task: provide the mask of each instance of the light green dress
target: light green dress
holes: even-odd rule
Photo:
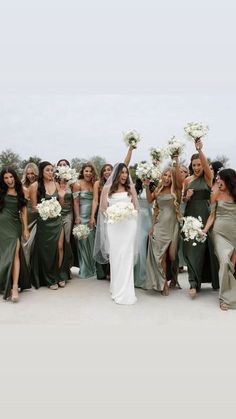
[[[179,230],[179,223],[176,214],[176,209],[174,203],[174,198],[172,194],[166,194],[157,196],[156,202],[159,208],[157,222],[154,227],[153,236],[149,238],[149,242],[147,260],[147,271],[145,287],[147,289],[153,289],[157,291],[163,291],[164,285],[166,280],[175,279],[177,282],[177,266],[176,261],[172,263],[167,261],[167,276],[163,270],[162,265],[163,256],[172,242],[173,248],[173,252],[177,257]]]
[[[227,202],[223,201],[219,201],[216,208],[216,216],[212,232],[213,236],[215,250],[219,263],[219,296],[220,302],[227,304],[229,308],[236,308],[236,282],[235,267],[230,260],[233,253],[236,249],[236,203]]]
[[[38,215],[36,236],[32,254],[31,271],[32,283],[37,289],[41,286],[50,286],[56,284],[61,281],[67,281],[69,278],[69,259],[66,257],[67,253],[65,249],[66,241],[64,241],[64,255],[63,262],[60,268],[58,266],[58,243],[63,226],[62,225],[62,217],[60,216],[50,219],[44,220]],[[45,194],[45,199],[50,199],[58,195],[56,191],[53,195]]]
[[[138,255],[136,263],[134,269],[134,283],[135,287],[140,287],[140,288],[144,287],[146,278],[146,264],[147,258],[148,238],[152,225],[152,212],[151,205],[147,202],[145,190],[141,194],[138,199],[139,204],[138,227],[138,235],[137,233],[138,241]]]
[[[95,231],[93,228],[90,232],[89,236],[85,239],[77,240],[77,248],[79,264],[80,269],[79,272],[79,277],[84,279],[92,277],[96,275],[96,266],[95,261],[93,257],[93,252],[95,235]],[[89,191],[81,191],[73,194],[74,199],[79,198],[80,214],[81,224],[88,224],[90,220],[91,214],[93,197],[93,193]]]
[[[195,288],[198,292],[201,287],[201,283],[212,283],[213,289],[218,289],[219,285],[218,278],[218,263],[215,255],[211,238],[211,234],[209,234],[206,241],[203,243],[198,243],[195,248],[192,241],[184,241],[183,248],[183,253],[188,269],[190,288]],[[188,186],[188,189],[193,189],[194,193],[186,205],[184,216],[192,216],[198,218],[199,215],[201,218],[204,226],[210,213],[209,201],[210,197],[210,190],[203,176],[194,179]]]
[[[3,294],[3,298],[6,299],[10,296],[12,285],[12,268],[16,250],[17,240],[21,238],[22,230],[22,226],[20,218],[20,214],[18,208],[18,200],[16,196],[6,195],[4,199],[4,207],[0,214],[0,293]],[[23,251],[21,245],[20,250],[20,263],[19,288],[22,290],[31,288],[30,278]]]

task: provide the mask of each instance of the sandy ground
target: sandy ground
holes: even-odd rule
[[[195,418],[234,415],[236,408],[235,395],[236,351],[236,311],[221,312],[218,305],[217,293],[206,284],[195,301],[190,300],[187,293],[188,285],[186,273],[179,276],[182,290],[172,290],[167,298],[157,293],[137,290],[138,302],[132,306],[118,306],[109,297],[109,282],[94,279],[82,280],[75,276],[64,289],[53,291],[43,288],[22,293],[18,305],[0,300],[1,330],[1,408],[4,418],[19,416],[39,418],[45,417],[90,418],[126,418],[187,417]]]

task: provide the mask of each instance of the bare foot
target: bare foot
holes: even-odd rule
[[[19,301],[19,295],[18,288],[12,288],[11,295],[11,300],[14,304],[15,303]]]
[[[169,287],[167,281],[166,281],[162,292],[161,292],[163,296],[168,296],[169,294]]]
[[[220,309],[224,311],[227,311],[228,309],[228,305],[226,303],[222,302],[220,302]]]
[[[192,298],[190,299],[194,299],[195,298],[197,293],[195,288],[191,288],[189,291],[189,296]]]

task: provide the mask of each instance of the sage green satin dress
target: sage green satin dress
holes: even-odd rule
[[[12,268],[15,255],[17,240],[21,240],[22,230],[22,225],[18,208],[18,201],[16,196],[6,195],[4,199],[4,207],[0,214],[0,293],[3,294],[3,298],[6,299],[10,296],[12,285]],[[24,254],[22,250],[22,246],[20,246],[20,272],[18,286],[22,290],[31,288],[30,278],[25,259]]]
[[[79,264],[80,269],[79,272],[79,277],[84,279],[92,277],[96,275],[96,266],[95,261],[93,257],[93,252],[95,235],[95,231],[93,228],[90,232],[89,236],[85,239],[77,240],[77,248]],[[88,224],[90,220],[92,207],[93,193],[89,191],[81,191],[73,194],[74,198],[79,199],[80,213],[81,224]]]
[[[67,253],[65,257],[68,259],[70,267],[74,266],[73,262],[73,253],[71,245],[71,241],[72,239],[71,235],[73,224],[73,195],[71,190],[70,187],[68,187],[65,194],[64,199],[64,204],[63,204],[61,213],[64,232],[65,236],[66,246],[65,248]]]
[[[212,283],[213,289],[218,289],[219,285],[218,276],[218,263],[214,251],[210,232],[205,243],[197,243],[197,246],[193,246],[193,241],[184,241],[183,248],[183,253],[188,269],[190,288],[195,288],[198,292],[201,287],[201,283]],[[210,210],[209,202],[210,196],[210,190],[203,176],[202,176],[195,179],[189,184],[187,189],[192,189],[195,191],[188,202],[187,202],[184,216],[192,216],[198,218],[199,215],[201,218],[204,226],[209,216]]]
[[[141,195],[138,198],[139,205],[138,226],[138,235],[137,233],[138,241],[137,245],[138,247],[138,254],[136,263],[134,269],[134,283],[135,287],[143,288],[145,284],[146,276],[146,271],[147,253],[149,232],[150,232],[152,225],[152,209],[151,205],[147,201],[146,196],[146,192],[143,191]]]
[[[157,222],[154,227],[153,235],[149,238],[149,242],[147,260],[147,266],[145,288],[148,289],[153,289],[157,291],[163,291],[165,281],[173,279],[177,281],[177,265],[176,261],[178,261],[177,254],[178,250],[179,224],[176,214],[176,209],[174,203],[174,198],[172,194],[166,194],[157,196],[156,202],[159,210],[158,213]],[[167,258],[167,274],[163,271],[162,264],[163,257],[171,243],[172,243],[174,255],[176,255],[176,259],[171,263]]]
[[[32,254],[31,267],[32,284],[37,288],[41,286],[49,286],[54,285],[61,281],[67,281],[69,278],[69,261],[66,256],[67,253],[65,249],[66,242],[64,239],[64,255],[62,264],[60,268],[58,266],[58,243],[63,226],[62,216],[45,220],[38,216],[37,223],[37,229],[35,237],[35,241]],[[57,196],[57,191],[52,195],[45,194],[45,199],[50,199],[53,197]]]
[[[215,250],[219,263],[219,298],[220,302],[224,303],[230,308],[236,308],[236,280],[235,267],[230,260],[233,253],[236,249],[236,203],[227,202],[223,201],[219,201],[216,208],[216,216],[212,232]]]

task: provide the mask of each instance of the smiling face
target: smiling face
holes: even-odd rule
[[[108,179],[111,174],[112,170],[112,167],[110,165],[106,165],[103,170],[102,175],[102,177],[106,180]]]
[[[32,168],[29,167],[26,172],[26,177],[30,184],[34,183],[36,180],[36,176]]]
[[[54,175],[53,171],[53,167],[52,165],[48,165],[44,167],[43,172],[43,176],[44,180],[49,181],[53,180],[53,175]]]
[[[170,170],[165,171],[162,175],[162,185],[165,187],[169,187],[171,185],[172,181],[171,173]]]
[[[93,171],[91,167],[88,166],[84,168],[83,173],[83,177],[86,182],[88,182],[92,181],[93,175]]]
[[[203,173],[203,169],[201,161],[198,157],[197,159],[193,159],[192,162],[192,168],[194,176],[198,177],[202,175]]]
[[[11,189],[15,187],[15,181],[14,176],[10,173],[8,172],[4,174],[3,178],[4,182],[8,188],[8,189],[10,188]]]
[[[225,184],[224,180],[221,179],[219,175],[218,177],[217,175],[216,182],[220,191],[223,192],[227,190],[226,184]]]
[[[123,167],[123,168],[120,174],[119,179],[119,183],[123,185],[125,185],[126,182],[128,177],[128,171],[126,167]]]

